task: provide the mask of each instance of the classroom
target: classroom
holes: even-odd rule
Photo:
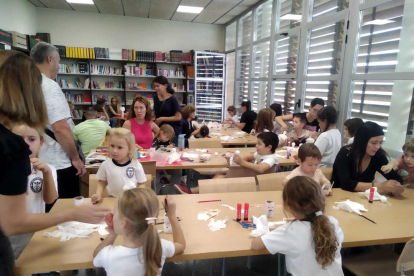
[[[414,49],[410,40],[414,31],[414,0],[0,0],[0,176],[0,276],[23,275],[50,276],[208,275],[375,276],[414,275],[414,61]]]

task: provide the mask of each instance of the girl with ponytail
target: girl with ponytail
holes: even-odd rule
[[[105,220],[108,225],[108,229],[110,233],[100,245],[94,250],[94,265],[105,269],[108,276],[128,276],[133,275],[154,276],[161,275],[162,268],[166,258],[183,253],[186,245],[182,230],[176,216],[176,205],[170,196],[166,196],[168,207],[167,215],[170,221],[173,232],[173,238],[174,242],[160,239],[155,224],[158,217],[159,209],[159,203],[155,193],[150,189],[136,189],[126,190],[119,198],[114,208],[114,214],[109,214],[105,216]],[[118,235],[124,235],[123,245],[119,246],[113,245]]]
[[[286,211],[294,216],[294,220],[281,226],[264,236],[255,238],[252,242],[252,249],[257,250],[266,248],[271,254],[281,253],[285,254],[287,271],[293,275],[298,276],[310,275],[327,276],[337,276],[344,275],[342,269],[340,250],[344,237],[343,233],[336,219],[330,216],[325,216],[325,196],[323,195],[319,185],[311,178],[304,176],[296,176],[288,181],[283,191],[283,206]]]

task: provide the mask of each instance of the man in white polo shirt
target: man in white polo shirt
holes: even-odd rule
[[[57,48],[50,44],[42,42],[35,45],[31,51],[31,57],[36,64],[42,74],[42,88],[48,112],[49,122],[47,128],[53,132],[56,140],[45,134],[45,142],[39,153],[39,157],[47,163],[53,165],[57,171],[59,198],[72,198],[80,195],[79,176],[83,175],[86,171],[85,166],[79,156],[75,143],[72,131],[74,126],[66,99],[59,85],[54,81],[59,70],[60,57]]]

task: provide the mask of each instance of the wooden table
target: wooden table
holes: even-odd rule
[[[232,220],[236,218],[236,212],[220,206],[223,204],[227,204],[235,207],[237,203],[250,203],[250,214],[256,216],[263,214],[265,201],[270,199],[276,202],[274,217],[268,221],[279,221],[285,217],[282,210],[282,201],[281,192],[251,192],[243,193],[204,194],[194,195],[172,195],[177,204],[177,214],[180,218],[187,245],[184,254],[168,259],[167,262],[232,257],[269,254],[266,250],[254,251],[250,249],[252,239],[249,235],[250,230],[245,229]],[[335,188],[332,197],[327,197],[326,213],[335,217],[344,232],[345,240],[342,247],[366,246],[406,242],[414,237],[412,227],[414,223],[414,189],[406,189],[402,196],[389,198],[392,206],[385,205],[377,201],[369,205],[367,198]],[[64,242],[59,242],[59,238],[45,238],[41,230],[34,235],[16,263],[15,268],[15,273],[19,274],[92,268],[92,253],[100,242],[100,235],[96,232],[90,235],[89,239],[75,239]],[[207,222],[197,220],[197,214],[207,208],[223,210],[215,219],[224,219],[228,217],[227,228],[214,232],[207,230]],[[334,202],[340,201],[348,199],[361,203],[369,210],[365,215],[378,224],[374,224],[355,214],[351,214],[342,210],[338,211],[333,209]],[[52,213],[74,207],[71,199],[59,199],[53,208]],[[113,207],[115,198],[104,198],[101,206]],[[222,202],[196,203],[200,200],[211,200],[220,198]],[[162,239],[172,240],[172,234],[160,234]],[[122,237],[118,237],[116,244],[122,243]],[[44,231],[54,231],[54,227]],[[90,204],[90,200],[86,199],[86,204]],[[159,229],[162,229],[162,225],[158,225]],[[160,217],[164,214],[161,210]],[[164,198],[160,196],[160,202]]]

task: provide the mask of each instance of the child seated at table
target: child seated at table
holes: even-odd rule
[[[159,132],[154,139],[152,145],[152,147],[158,149],[162,146],[170,148],[174,147],[174,144],[170,141],[175,137],[175,133],[174,130],[170,125],[166,124],[165,124],[160,127],[160,128]]]
[[[105,108],[101,105],[100,104],[96,104],[93,108],[97,113],[96,118],[99,120],[103,121],[109,125],[110,125],[109,117],[107,113],[106,112]]]
[[[275,112],[271,109],[269,108],[265,108],[260,110],[257,116],[257,118],[254,124],[254,128],[252,130],[250,134],[256,136],[261,133],[264,132],[273,132],[274,124],[273,125],[273,120],[275,116]]]
[[[104,268],[107,276],[125,276],[133,275],[152,276],[161,275],[165,259],[183,253],[186,246],[185,238],[176,214],[176,205],[171,196],[164,197],[169,207],[165,206],[166,214],[170,222],[173,234],[172,236],[173,242],[164,239],[160,239],[156,225],[159,213],[159,202],[155,193],[150,189],[131,189],[122,193],[114,207],[114,214],[105,214],[105,220],[108,226],[109,234],[94,251],[93,256],[93,265]],[[124,236],[122,240],[122,245],[113,245],[118,235]]]
[[[333,217],[324,215],[326,206],[325,201],[325,197],[322,193],[319,184],[309,177],[303,176],[296,176],[287,182],[282,194],[284,210],[291,214],[295,219],[260,237],[254,238],[250,246],[254,250],[261,250],[265,248],[272,254],[280,253],[285,255],[286,259],[286,268],[289,273],[296,276],[313,275],[332,275],[339,276],[344,275],[342,269],[342,263],[340,251],[344,238],[342,230],[339,226],[338,221]]]
[[[208,126],[204,125],[200,128],[200,138],[210,138],[209,134],[209,130]]]
[[[223,123],[230,123],[232,128],[233,126],[234,128],[233,121],[237,122],[238,120],[237,111],[236,113],[236,108],[232,105],[228,107],[227,110],[229,116],[227,118]]]
[[[51,204],[58,198],[57,189],[57,173],[55,167],[46,163],[38,158],[38,153],[44,142],[43,134],[43,130],[35,129],[23,124],[10,126],[10,130],[15,134],[21,136],[28,145],[31,152],[30,159],[32,173],[28,176],[27,180],[26,207],[27,213],[45,213],[45,204]],[[11,242],[15,258],[17,259],[30,240],[34,233],[27,233],[29,234],[18,235],[9,237]]]
[[[332,195],[332,189],[330,181],[329,181],[318,167],[320,161],[322,157],[320,152],[318,148],[313,144],[308,143],[301,146],[298,151],[298,157],[299,167],[295,168],[288,176],[286,176],[282,183],[284,187],[287,182],[291,179],[296,176],[308,176],[314,180],[322,187],[326,185],[322,191],[327,195]]]
[[[394,168],[396,168],[397,173],[400,175],[405,183],[410,183],[414,182],[414,138],[408,141],[402,148],[404,154],[397,159],[389,162],[389,163],[381,168],[382,171],[387,174]]]
[[[304,128],[306,125],[306,114],[302,113],[297,113],[293,115],[292,130],[293,131],[288,132],[286,141],[293,143],[294,142],[297,146],[301,143],[305,143],[307,138],[310,136],[310,132]]]
[[[91,198],[92,203],[95,204],[101,200],[103,192],[106,188],[110,196],[119,197],[123,191],[136,188],[137,186],[144,187],[147,180],[142,166],[137,159],[137,154],[134,135],[129,130],[122,128],[113,128],[110,132],[108,155],[109,158],[101,164],[96,175],[99,181],[97,186],[96,193]]]
[[[347,137],[349,138],[347,144],[347,145],[351,145],[353,143],[356,132],[364,123],[362,119],[358,118],[352,118],[347,120],[346,120],[344,124],[344,131],[345,137]]]

